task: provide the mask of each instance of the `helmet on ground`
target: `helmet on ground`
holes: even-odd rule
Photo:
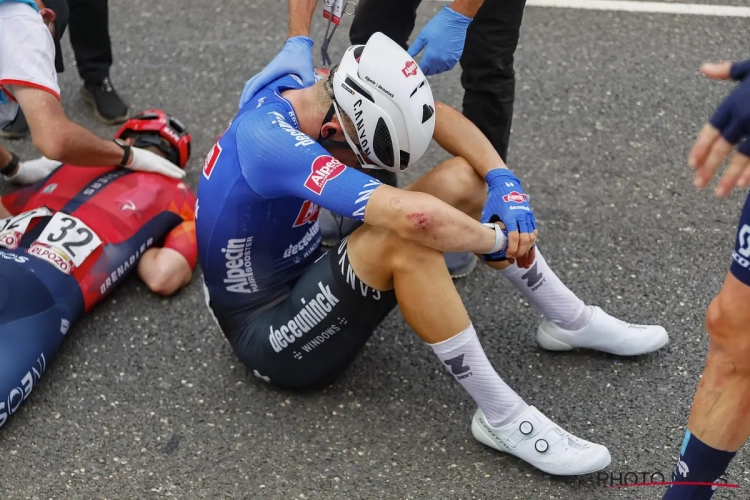
[[[372,34],[366,45],[355,45],[348,48],[333,75],[334,107],[343,110],[353,122],[359,139],[359,148],[355,147],[354,142],[344,130],[346,140],[358,156],[361,163],[374,163],[376,167],[395,172],[402,172],[419,160],[428,148],[435,128],[435,104],[429,83],[417,64],[402,47],[382,33]],[[369,162],[364,161],[363,154]]]
[[[161,110],[150,109],[144,111],[124,123],[117,133],[115,137],[121,139],[134,138],[134,147],[142,147],[155,146],[165,153],[168,160],[182,168],[186,165],[189,159],[191,148],[191,137],[184,126],[180,121]]]

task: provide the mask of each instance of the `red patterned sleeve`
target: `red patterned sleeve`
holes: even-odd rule
[[[171,231],[168,234],[164,242],[164,248],[169,248],[178,252],[188,261],[191,269],[195,269],[197,258],[197,240],[194,220],[186,220]]]

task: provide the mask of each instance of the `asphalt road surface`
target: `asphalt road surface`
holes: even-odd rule
[[[694,189],[684,160],[698,130],[731,85],[703,80],[696,69],[705,60],[747,58],[749,19],[527,8],[517,60],[518,93],[509,164],[524,180],[540,223],[540,247],[559,276],[584,299],[627,321],[664,324],[670,334],[670,345],[655,354],[628,360],[593,352],[547,353],[533,339],[540,318],[500,276],[483,267],[456,283],[488,354],[498,371],[524,398],[574,434],[609,446],[613,459],[607,474],[662,473],[667,479],[674,466],[707,346],[703,325],[704,308],[719,289],[728,266],[743,194],[721,202]],[[660,499],[664,488],[606,488],[597,476],[568,479],[552,478],[513,457],[497,453],[474,441],[469,430],[474,403],[394,311],[343,379],[323,391],[300,395],[274,390],[244,371],[209,316],[197,272],[191,286],[171,300],[158,299],[133,277],[76,327],[26,403],[0,432],[0,497],[5,499],[94,498],[411,499]],[[282,45],[286,34],[286,1],[130,0],[111,4],[111,28],[116,62],[112,75],[115,86],[134,108],[162,107],[189,124],[194,142],[187,181],[195,187],[205,154],[233,116],[245,80],[269,61]],[[117,129],[99,124],[81,97],[72,52],[65,39],[66,72],[60,77],[65,109],[74,120],[109,138]],[[750,455],[740,450],[727,475],[741,490],[721,489],[715,499],[750,497]],[[460,69],[430,79],[437,98],[461,108]],[[420,10],[417,30],[444,4],[426,1]],[[347,46],[346,28],[340,28],[331,53],[335,61]],[[445,156],[433,148],[415,171],[421,174]],[[10,145],[26,159],[39,155],[28,140]],[[325,28],[317,15],[314,29],[319,41]]]

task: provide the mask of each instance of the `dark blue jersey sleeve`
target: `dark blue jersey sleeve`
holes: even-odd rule
[[[237,151],[242,174],[253,191],[264,198],[294,197],[308,200],[333,212],[354,219],[363,220],[366,205],[372,193],[382,183],[362,172],[346,166],[334,158],[323,147],[292,125],[281,112],[267,109],[254,111],[243,116],[236,130]]]

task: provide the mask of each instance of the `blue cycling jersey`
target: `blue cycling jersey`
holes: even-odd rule
[[[206,158],[199,185],[196,218],[199,259],[203,272],[207,297],[213,310],[219,313],[246,312],[271,303],[287,295],[292,285],[319,255],[321,236],[317,219],[319,206],[354,219],[363,220],[366,204],[380,182],[362,172],[342,164],[321,146],[300,130],[294,108],[282,94],[286,90],[303,88],[296,76],[286,76],[265,87],[244,105]]]

